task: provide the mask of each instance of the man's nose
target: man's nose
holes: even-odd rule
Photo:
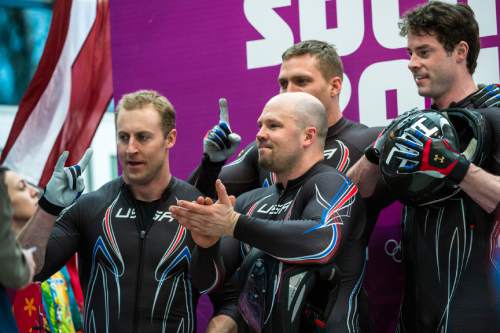
[[[132,154],[137,152],[137,145],[136,140],[132,137],[131,137],[128,142],[126,151],[128,154]]]
[[[267,136],[267,131],[263,125],[259,130],[256,135],[256,139],[258,142],[262,142],[266,140]]]
[[[421,65],[421,63],[419,57],[414,54],[412,54],[408,63],[408,67],[412,72],[419,68]]]

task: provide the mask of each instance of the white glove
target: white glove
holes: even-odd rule
[[[55,166],[54,171],[46,187],[44,194],[38,203],[40,207],[52,215],[58,215],[66,207],[70,205],[80,196],[84,189],[84,180],[81,175],[86,168],[90,160],[93,153],[93,149],[87,149],[82,158],[75,166],[64,167],[65,162],[69,154],[68,151],[64,151],[60,156]]]
[[[205,154],[207,154],[211,162],[220,162],[228,159],[237,149],[241,141],[241,137],[237,134],[232,132],[229,123],[227,101],[225,98],[220,98],[219,101],[220,114],[219,123],[208,132],[203,141],[203,150]]]

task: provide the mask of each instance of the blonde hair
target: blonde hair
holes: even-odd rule
[[[152,106],[158,113],[161,119],[161,127],[165,137],[166,137],[171,130],[175,127],[175,111],[173,106],[168,99],[156,91],[152,90],[140,90],[138,91],[123,95],[116,108],[115,115],[115,121],[121,109],[131,111],[132,110],[141,109],[148,106]]]

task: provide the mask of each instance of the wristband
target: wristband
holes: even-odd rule
[[[38,206],[46,212],[50,214],[55,216],[59,216],[59,215],[64,208],[65,207],[58,206],[53,204],[45,198],[45,195],[41,197],[38,202]]]

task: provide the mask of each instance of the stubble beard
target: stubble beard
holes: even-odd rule
[[[258,162],[259,166],[264,169],[268,171],[273,172],[277,174],[281,174],[293,169],[297,160],[298,156],[293,155],[289,155],[281,157],[282,158],[271,155],[266,157],[262,157],[259,153]]]

